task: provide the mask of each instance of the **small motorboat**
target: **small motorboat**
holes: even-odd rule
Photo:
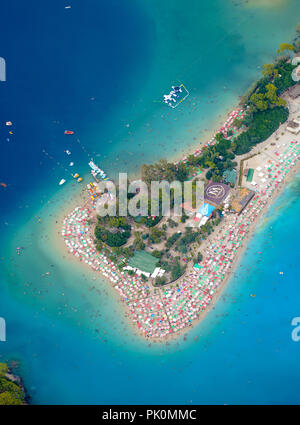
[[[66,181],[65,179],[61,179],[59,183],[59,185],[63,185]]]
[[[69,135],[75,134],[74,133],[74,131],[66,130],[65,129],[64,134]]]

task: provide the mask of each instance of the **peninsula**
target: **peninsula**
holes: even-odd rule
[[[64,220],[61,233],[69,251],[76,257],[103,275],[120,295],[121,300],[127,305],[129,318],[146,338],[159,339],[179,333],[203,317],[234,270],[237,261],[259,218],[296,170],[300,156],[300,85],[291,77],[297,67],[291,63],[290,54],[300,50],[299,41],[294,44],[283,43],[278,51],[279,57],[275,63],[264,65],[263,76],[242,100],[239,108],[233,111],[213,139],[190,155],[175,164],[164,159],[153,165],[143,165],[141,171],[143,181],[149,184],[154,180],[203,182],[204,186],[204,204],[199,208],[195,208],[193,203],[182,202],[183,214],[179,217],[164,217],[162,213],[154,216],[150,213],[143,217],[99,216],[96,210],[97,202],[109,203],[109,192],[97,190],[97,184],[89,183],[88,188],[91,197],[85,204],[74,209]],[[97,177],[93,168],[92,173],[97,182]]]

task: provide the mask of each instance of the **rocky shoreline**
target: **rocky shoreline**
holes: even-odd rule
[[[23,380],[20,376],[15,374],[13,370],[19,365],[14,362],[9,364],[4,363],[0,363],[0,405],[29,405],[31,398],[25,388]]]

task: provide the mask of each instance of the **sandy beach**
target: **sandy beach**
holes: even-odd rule
[[[263,175],[259,182],[248,188],[255,191],[255,195],[240,216],[225,210],[222,222],[201,246],[200,250],[203,254],[203,267],[200,271],[189,267],[183,277],[169,285],[155,289],[151,284],[143,282],[139,276],[130,277],[119,271],[113,263],[95,249],[93,242],[93,234],[87,220],[95,206],[81,192],[71,205],[82,205],[66,216],[67,209],[61,212],[58,222],[59,226],[63,223],[63,231],[58,233],[60,249],[65,252],[66,242],[69,252],[67,258],[73,261],[77,257],[95,270],[95,276],[99,271],[110,283],[110,287],[119,292],[121,304],[124,309],[125,316],[133,325],[135,331],[153,342],[165,342],[171,338],[176,338],[201,321],[214,306],[224,288],[233,275],[262,216],[266,213],[285,186],[299,170],[299,137],[286,132],[286,124],[283,124],[269,139],[258,145],[246,155],[238,157],[238,169],[242,159],[247,166],[253,166],[260,170],[265,167],[267,174],[257,172],[257,177]],[[286,95],[290,111],[290,118],[298,117],[300,107],[299,102],[293,101]],[[243,178],[242,186],[247,187],[247,179]],[[251,159],[244,159],[254,155]]]

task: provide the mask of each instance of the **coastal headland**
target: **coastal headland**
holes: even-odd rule
[[[293,134],[287,128],[291,122],[297,123],[300,117],[300,97],[296,93],[298,85],[281,93],[281,97],[274,96],[275,92],[270,82],[267,91],[267,98],[274,103],[270,108],[270,114],[277,108],[287,106],[289,123],[281,123],[270,136],[256,144],[249,151],[241,146],[246,143],[242,136],[247,130],[247,126],[241,122],[252,114],[254,108],[261,113],[268,108],[268,101],[259,92],[259,86],[251,95],[252,106],[247,105],[234,111],[213,139],[202,149],[197,149],[189,158],[184,158],[180,163],[190,165],[189,178],[194,180],[202,176],[203,168],[191,167],[191,156],[200,158],[208,147],[217,146],[226,140],[235,146],[236,156],[234,166],[238,180],[230,184],[224,180],[224,176],[219,180],[214,166],[210,164],[205,180],[207,189],[211,183],[228,183],[228,195],[217,205],[209,200],[207,193],[206,203],[217,209],[218,216],[209,214],[202,224],[198,223],[206,216],[196,211],[189,211],[184,222],[177,223],[180,235],[185,231],[185,236],[192,231],[186,228],[196,228],[200,239],[183,258],[184,266],[181,259],[177,260],[179,269],[183,272],[169,283],[162,279],[163,267],[165,263],[161,262],[156,266],[157,273],[146,272],[128,264],[129,259],[122,251],[118,251],[118,261],[115,261],[116,253],[109,246],[97,245],[95,230],[98,221],[95,194],[65,217],[61,233],[69,252],[105,277],[119,294],[122,302],[126,305],[129,318],[143,336],[155,341],[163,341],[167,337],[175,337],[185,331],[205,316],[232,275],[241,256],[259,220],[285,185],[298,169],[300,154],[300,141],[299,134]],[[206,222],[214,219],[214,225],[209,227]],[[175,231],[171,231],[167,236],[174,239]],[[277,75],[269,75],[273,82]],[[201,234],[201,226],[205,226],[205,232]]]
[[[29,404],[29,397],[26,393],[23,384],[22,379],[18,376],[12,373],[12,371],[6,363],[0,363],[0,405],[22,405]]]

